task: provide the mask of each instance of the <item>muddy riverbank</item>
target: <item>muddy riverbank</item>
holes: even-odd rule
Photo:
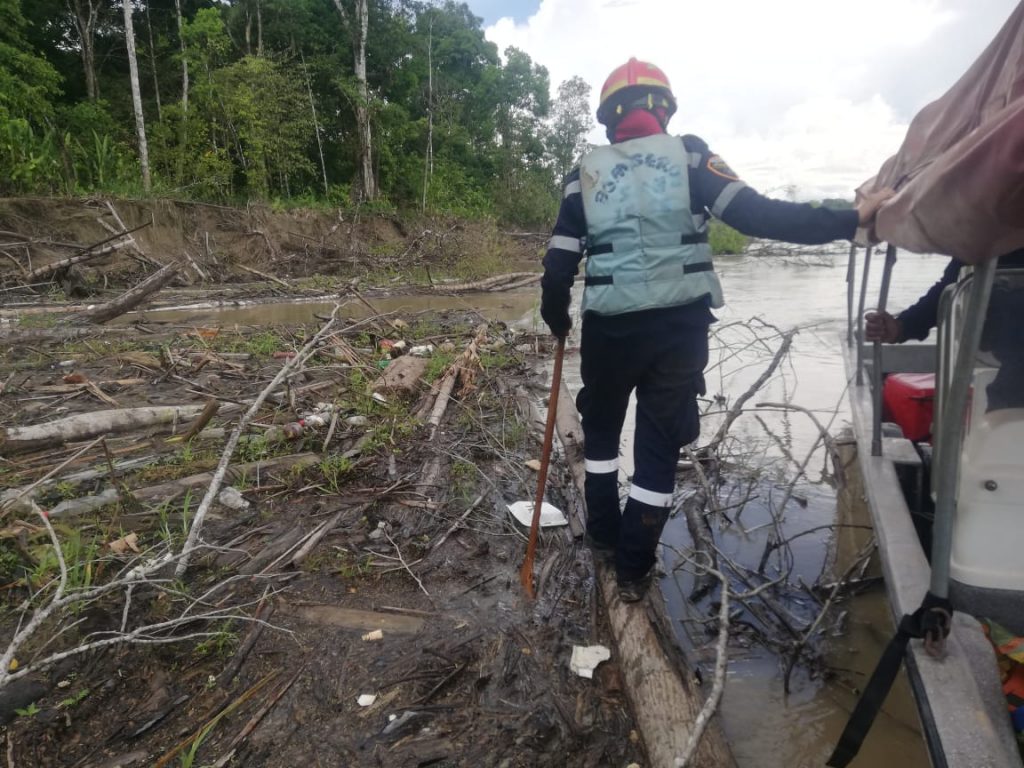
[[[211,506],[202,539],[217,548],[198,557],[183,581],[133,594],[126,614],[125,589],[66,618],[74,627],[53,642],[72,643],[175,616],[212,587],[213,631],[196,618],[171,630],[203,635],[180,645],[108,648],[63,662],[41,675],[7,711],[22,710],[7,728],[16,754],[28,765],[179,764],[194,750],[200,765],[332,764],[433,765],[645,765],[614,655],[588,682],[567,670],[572,645],[612,644],[593,588],[591,560],[566,532],[547,531],[538,561],[543,598],[531,608],[522,601],[516,577],[524,539],[503,505],[532,497],[535,475],[527,462],[540,454],[533,413],[544,406],[549,340],[537,321],[535,285],[495,291],[488,274],[537,266],[522,238],[506,238],[517,257],[486,265],[475,254],[446,271],[410,258],[405,271],[380,272],[369,251],[336,273],[298,276],[259,262],[266,279],[235,269],[229,281],[171,285],[139,310],[96,329],[69,321],[87,305],[116,296],[150,267],[118,250],[126,270],[103,286],[100,261],[87,298],[69,299],[62,286],[25,290],[11,270],[0,303],[6,341],[0,361],[0,425],[36,425],[94,411],[173,405],[195,409],[91,445],[98,435],[0,455],[1,484],[24,490],[58,467],[31,492],[73,557],[87,565],[71,572],[75,588],[111,580],[165,549],[180,548],[234,425],[260,392],[294,358],[341,301],[339,333],[276,387],[242,434],[227,481],[248,507],[231,492]],[[788,573],[788,581],[766,592],[798,636],[815,620],[833,573],[836,471],[818,447],[803,474],[796,469],[819,435],[810,418],[784,408],[758,408],[762,402],[802,405],[838,432],[845,384],[832,346],[842,314],[842,256],[822,254],[765,260],[742,257],[718,261],[729,301],[715,332],[700,448],[712,440],[724,416],[773,358],[784,331],[799,326],[790,354],[731,426],[707,521],[724,552],[756,583]],[[880,587],[867,582],[867,598],[845,594],[796,662],[789,694],[782,681],[795,639],[761,606],[736,613],[720,716],[740,766],[817,765],[826,756],[889,627]],[[693,602],[691,533],[682,503],[702,486],[687,462],[680,471],[679,515],[666,530],[664,593],[707,691],[714,676],[718,604],[715,589]],[[30,509],[4,518],[8,638],[17,607],[32,595],[51,595],[61,569],[47,554],[48,533]],[[865,755],[899,755],[902,765],[926,764],[907,691],[898,689],[865,747]],[[396,396],[372,387],[388,362],[416,347],[429,356],[412,392]],[[486,321],[489,328],[437,428],[429,423],[440,386]],[[793,540],[762,574],[758,562],[773,531]],[[911,256],[918,282],[901,282],[894,300],[908,302],[929,279],[926,267]],[[558,462],[549,499],[569,505],[571,482]],[[51,650],[40,641],[14,654],[20,671]],[[221,403],[211,421],[183,440],[209,401]],[[572,339],[566,365],[570,391],[579,389]],[[623,442],[623,488],[628,487],[630,442]],[[376,621],[384,640],[362,640]]]
[[[548,336],[510,324],[531,312],[523,287],[536,283],[537,245],[531,237],[500,236],[492,223],[417,221],[335,212],[280,212],[161,202],[19,200],[0,203],[0,226],[12,242],[2,294],[4,344],[0,358],[0,484],[5,488],[0,553],[6,674],[0,704],[11,760],[26,765],[624,765],[644,759],[616,661],[602,663],[590,679],[570,669],[573,647],[612,644],[595,595],[591,562],[566,527],[543,532],[538,553],[538,601],[526,600],[517,577],[526,535],[507,505],[533,498],[539,448],[536,420],[546,386],[535,372],[550,352]],[[172,258],[179,263],[179,279],[138,308],[102,328],[79,322],[90,306],[107,301]],[[555,470],[548,499],[568,505],[569,477]]]
[[[528,403],[538,397],[537,362],[549,354],[548,339],[463,311],[401,313],[345,317],[312,357],[274,388],[240,441],[232,469],[203,529],[205,546],[184,578],[137,585],[127,601],[123,591],[83,600],[61,620],[53,616],[16,650],[17,670],[124,631],[158,643],[176,634],[195,636],[176,644],[110,646],[75,655],[8,686],[22,697],[4,713],[16,765],[179,765],[191,755],[201,764],[242,765],[624,765],[643,758],[614,661],[603,663],[589,681],[568,668],[573,645],[610,644],[594,595],[589,557],[563,528],[544,533],[538,558],[541,599],[525,602],[516,574],[525,538],[505,505],[532,497],[538,446]],[[34,509],[47,510],[71,573],[68,590],[84,590],[122,577],[128,567],[180,548],[237,415],[303,347],[317,326],[180,326],[153,325],[67,341],[48,339],[4,349],[3,425],[21,426],[160,405],[217,405],[217,413],[199,428],[194,414],[108,435],[97,442],[94,430],[29,445],[8,427],[2,457],[3,485],[20,497],[6,509],[0,561],[7,605],[5,638],[11,638],[18,604],[33,596],[44,605],[61,570]],[[438,391],[450,377],[455,384],[447,411],[437,413]],[[385,383],[397,360],[411,362],[409,377]],[[568,480],[556,472],[551,499]]]

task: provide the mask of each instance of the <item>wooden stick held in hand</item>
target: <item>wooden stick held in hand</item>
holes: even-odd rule
[[[520,580],[529,598],[534,598],[533,581],[533,567],[539,528],[540,517],[552,447],[563,359],[565,347],[565,337],[558,339],[554,363],[553,377],[550,394],[541,461],[538,477],[538,483],[528,545],[525,559],[520,572]]]

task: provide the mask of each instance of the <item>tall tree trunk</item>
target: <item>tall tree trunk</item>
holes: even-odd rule
[[[246,21],[244,29],[245,48],[247,57],[252,55],[251,39],[252,21],[252,17],[249,9],[247,7],[245,12],[246,16]]]
[[[146,192],[151,191],[151,182],[146,134],[139,79],[132,15],[132,0],[122,0],[126,41],[129,63],[132,96],[139,146],[139,154],[142,171],[143,187]]]
[[[189,75],[186,45],[183,35],[183,19],[181,9],[181,0],[175,0],[175,4],[177,15],[177,23],[179,34],[182,57],[182,105],[183,111],[187,116],[188,108],[189,84]]]
[[[146,8],[146,18],[149,41],[149,50],[154,87],[154,92],[158,117],[158,121],[162,122],[162,110],[159,86],[158,72],[155,55],[155,49],[153,37],[150,10],[148,2]]]
[[[433,149],[432,145],[433,133],[433,94],[432,71],[432,36],[433,18],[432,14],[429,26],[428,37],[428,103],[427,107],[428,119],[428,130],[424,166],[424,175],[422,201],[422,209],[425,213],[427,204],[429,185],[433,171]]]
[[[312,119],[316,136],[324,183],[325,195],[329,195],[329,186],[319,126],[315,106],[314,97],[311,85],[311,81],[304,57],[300,50],[300,59],[306,79],[311,108]]]
[[[369,98],[366,69],[366,46],[368,31],[368,0],[355,0],[353,18],[350,18],[343,0],[333,0],[352,36],[354,57],[354,73],[357,81],[358,91],[357,102],[355,107],[357,128],[360,146],[360,158],[362,189],[362,195],[365,200],[374,200],[377,196],[377,188],[373,165],[372,150],[372,137],[369,113]]]
[[[82,59],[88,99],[95,102],[98,98],[98,84],[95,67],[95,32],[99,10],[99,0],[71,0],[75,24],[79,35],[80,53]]]
[[[263,29],[261,7],[261,0],[256,0],[257,28],[257,56],[262,57],[263,55]]]

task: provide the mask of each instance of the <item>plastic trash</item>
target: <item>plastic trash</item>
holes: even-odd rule
[[[297,439],[302,436],[304,429],[302,422],[293,422],[282,425],[275,425],[268,428],[264,434],[266,441],[270,443]]]
[[[611,658],[610,648],[600,645],[592,646],[574,646],[570,660],[570,668],[572,672],[583,678],[592,679],[594,671],[599,664]]]
[[[312,411],[302,417],[299,423],[306,428],[316,428],[325,426],[329,423],[334,407],[332,403],[318,403]]]
[[[423,720],[428,717],[427,713],[409,710],[404,712],[399,716],[390,715],[388,725],[385,726],[381,733],[383,735],[389,735],[396,734],[407,729],[411,729],[416,726]]]
[[[378,696],[371,694],[364,694],[357,697],[357,702],[360,707],[367,707],[372,706],[375,702]]]
[[[383,632],[381,629],[377,629],[362,635],[361,639],[366,642],[371,642],[383,640]]]
[[[542,503],[539,525],[543,528],[563,526],[568,525],[568,520],[562,511],[547,502]],[[535,504],[531,501],[520,501],[506,506],[513,517],[522,525],[528,528],[531,527]]]
[[[330,422],[331,415],[334,409],[334,405],[329,403],[318,403],[313,410],[303,416],[297,421],[284,424],[271,426],[264,434],[265,438],[268,442],[279,442],[285,440],[295,440],[302,436],[306,430],[318,428],[325,426]]]
[[[435,347],[431,344],[427,344],[425,345],[416,345],[411,348],[409,354],[418,357],[430,357],[434,352]]]
[[[244,498],[239,490],[231,485],[222,489],[218,496],[218,500],[221,505],[233,510],[244,510],[250,508],[250,502]]]

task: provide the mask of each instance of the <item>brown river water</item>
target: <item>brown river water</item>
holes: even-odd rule
[[[784,330],[800,326],[790,358],[755,401],[791,402],[813,410],[834,435],[847,423],[846,382],[838,339],[845,330],[846,252],[803,257],[726,257],[715,260],[725,291],[727,306],[717,312],[721,338],[714,347],[707,377],[709,392],[734,398],[745,391],[766,366],[773,350],[755,347],[737,355],[747,330],[730,324],[758,317]],[[793,675],[790,694],[784,694],[781,667],[776,657],[755,644],[732,656],[720,715],[729,740],[741,768],[799,768],[824,765],[856,699],[851,688],[862,686],[893,629],[889,609],[880,588],[842,606],[849,611],[843,635],[831,639],[829,663],[840,672],[830,683],[799,671]],[[929,763],[908,685],[901,678],[890,695],[854,765],[874,767],[925,768]],[[538,290],[454,297],[417,295],[370,300],[378,312],[471,309],[490,319],[536,328]],[[148,321],[219,326],[310,322],[332,310],[332,301],[199,309],[181,308],[144,313]],[[822,461],[816,456],[808,465],[808,478],[795,487],[806,503],[787,506],[784,528],[788,534],[836,522],[836,501],[833,489],[820,481]],[[902,254],[896,267],[889,306],[896,311],[909,305],[942,274],[944,258]],[[761,417],[799,461],[815,443],[818,430],[803,415],[766,411]],[[716,532],[721,547],[737,560],[755,563],[764,543],[754,533],[767,517],[755,507],[742,518],[748,533],[732,530]],[[811,584],[822,571],[831,534],[825,530],[794,542],[795,575]],[[730,432],[768,467],[782,467],[779,450],[755,419],[743,416]],[[687,613],[683,589],[670,577],[661,582],[672,616],[682,619]],[[685,546],[689,538],[682,517],[669,521],[664,541]],[[579,388],[578,359],[571,341],[566,361],[567,382],[574,392]],[[630,474],[631,452],[629,421],[622,442],[623,480]],[[874,259],[867,306],[877,298],[881,258]],[[342,310],[346,316],[363,317],[370,311],[353,303]],[[714,432],[715,418],[706,418],[702,434],[705,439]],[[694,644],[680,621],[679,633],[684,646]],[[773,485],[770,470],[764,482]]]

